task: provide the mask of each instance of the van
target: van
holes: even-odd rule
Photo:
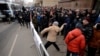
[[[0,19],[1,17],[4,21],[4,16],[3,18],[4,15],[6,20],[9,18],[10,21],[13,21],[15,18],[14,10],[13,9],[15,8],[14,4],[12,4],[9,2],[0,1],[0,10],[1,14],[0,17],[1,15]],[[2,14],[3,16],[1,16]]]

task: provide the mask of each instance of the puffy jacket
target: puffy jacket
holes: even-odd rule
[[[98,30],[94,28],[94,32],[93,37],[90,42],[89,45],[94,48],[100,48],[100,30]]]
[[[67,49],[72,52],[79,53],[80,54],[84,52],[84,49],[85,49],[85,38],[84,36],[79,28],[76,28],[68,33],[68,35],[66,36],[66,38],[65,38],[65,42],[67,46]],[[75,38],[75,37],[77,37]],[[74,38],[74,39],[73,38]],[[73,39],[73,40],[72,40]],[[71,40],[71,41],[70,41]]]

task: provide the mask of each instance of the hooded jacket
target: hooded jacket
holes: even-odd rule
[[[79,28],[76,28],[68,33],[68,35],[66,36],[66,38],[65,38],[65,42],[67,46],[67,49],[72,52],[74,52],[74,53],[79,53],[79,54],[82,53],[84,50],[85,49],[85,38],[81,31]],[[71,40],[72,38],[73,40]],[[73,38],[74,38],[74,39]],[[71,40],[71,41],[70,41]]]

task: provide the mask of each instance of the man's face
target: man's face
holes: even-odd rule
[[[83,20],[83,25],[86,25],[90,23],[86,20]]]
[[[72,14],[72,11],[69,11],[69,14]]]
[[[99,16],[100,18],[100,13]]]
[[[96,10],[92,10],[92,13],[96,13]]]

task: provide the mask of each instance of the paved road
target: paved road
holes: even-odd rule
[[[0,23],[0,56],[38,56],[37,53],[37,51],[35,45],[33,45],[34,43],[32,36],[32,34],[29,28],[28,30],[26,27],[20,27],[19,24],[18,24],[14,22],[10,24],[2,23]]]

